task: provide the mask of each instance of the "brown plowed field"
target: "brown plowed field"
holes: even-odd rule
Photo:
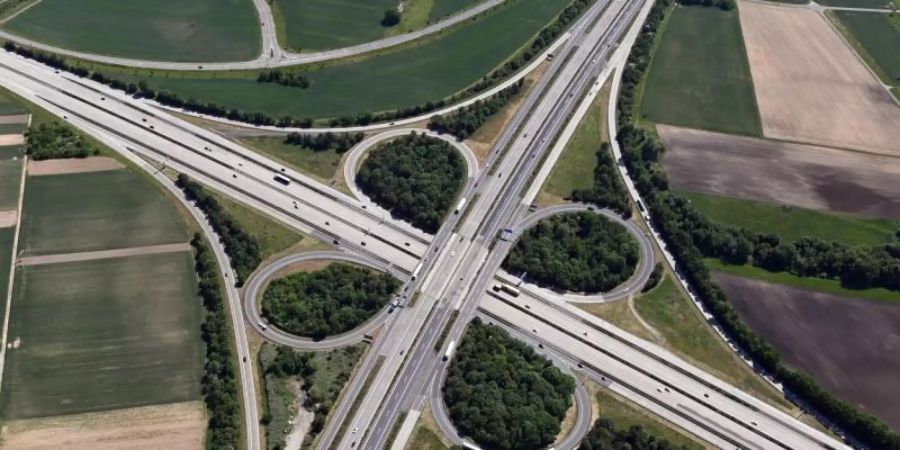
[[[897,381],[900,371],[900,305],[863,300],[810,291],[715,272],[714,279],[725,291],[742,318],[753,329],[780,352],[785,362],[814,376],[825,388],[853,404],[879,417],[895,430],[900,430],[900,385]]]
[[[174,404],[124,409],[108,412],[80,414],[45,418],[9,421],[3,424],[1,449],[20,450],[118,450],[122,449],[137,450],[196,450],[204,448],[204,436],[206,425],[205,409],[202,402],[187,402]]]
[[[777,6],[751,2],[740,2],[740,17],[765,136],[837,147],[844,147],[900,156],[900,106],[840,36],[818,12],[803,8]]]
[[[113,158],[105,157],[90,157],[82,159],[56,159],[37,161],[33,160],[28,162],[27,173],[31,176],[54,175],[114,170],[123,168],[125,166]]]
[[[896,219],[900,219],[900,166],[900,158],[814,146],[721,134],[676,127],[658,125],[657,129],[667,148],[663,161],[671,184],[676,189],[784,204],[813,209],[827,210]]]

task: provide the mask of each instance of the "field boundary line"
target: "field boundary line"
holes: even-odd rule
[[[121,248],[117,249],[83,252],[30,256],[23,257],[18,259],[17,265],[24,266],[28,266],[97,260],[149,255],[184,252],[191,251],[192,249],[189,243],[175,243],[171,244],[164,244],[136,247]]]
[[[18,244],[21,227],[22,214],[24,201],[24,193],[26,177],[26,170],[28,157],[26,153],[22,160],[22,166],[20,180],[19,195],[17,211],[17,216],[10,261],[9,277],[5,302],[5,308],[3,324],[2,339],[0,339],[0,371],[0,390],[2,390],[2,381],[5,369],[5,360],[7,348],[7,343],[8,331],[15,276],[15,260],[18,249]]]
[[[4,24],[22,14],[41,2],[41,0],[37,0],[32,3],[19,10],[7,17],[0,20],[0,24]]]

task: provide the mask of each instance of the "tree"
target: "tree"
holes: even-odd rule
[[[400,23],[402,17],[400,12],[395,8],[390,8],[385,11],[383,18],[381,22],[382,26],[387,27],[392,27]]]

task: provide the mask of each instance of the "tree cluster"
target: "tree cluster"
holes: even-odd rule
[[[643,293],[647,292],[653,289],[658,285],[662,278],[664,273],[664,269],[661,263],[657,262],[654,267],[651,273],[643,287],[641,291]]]
[[[437,115],[431,118],[427,128],[440,133],[448,133],[454,135],[461,141],[469,137],[476,131],[492,116],[501,110],[513,98],[520,92],[525,80],[521,78],[519,81],[495,94],[487,99],[481,100],[460,109],[447,116]]]
[[[391,297],[399,287],[399,283],[392,275],[341,263],[335,263],[322,270],[311,272],[301,272],[271,281],[264,294],[262,304],[262,315],[278,328],[291,334],[319,339],[349,331],[363,323],[389,302]]]
[[[551,289],[593,293],[608,291],[629,279],[640,258],[638,244],[623,226],[592,212],[579,212],[554,216],[543,220],[524,232],[503,263],[504,269],[515,274],[526,272],[528,280]]]
[[[396,8],[390,8],[385,11],[383,17],[381,21],[381,25],[385,27],[392,27],[400,23],[401,19],[402,19],[401,14]]]
[[[594,169],[594,183],[590,189],[578,189],[572,193],[571,198],[576,201],[595,204],[600,207],[611,209],[627,218],[631,216],[632,210],[627,189],[620,178],[610,147],[607,142],[603,142],[596,153],[597,164]]]
[[[293,73],[285,73],[278,70],[272,70],[270,71],[264,71],[259,74],[257,80],[258,83],[272,83],[292,87],[297,87],[303,89],[310,87],[311,83],[305,76]]]
[[[205,309],[205,320],[202,326],[202,336],[205,343],[206,358],[202,380],[202,391],[208,411],[208,427],[207,436],[209,448],[220,449],[238,449],[238,442],[241,435],[241,417],[234,361],[235,356],[232,350],[230,324],[227,317],[225,303],[219,281],[217,264],[213,254],[198,232],[193,238],[191,244],[194,250],[195,267],[199,280],[198,293]]]
[[[223,243],[226,252],[237,275],[236,286],[240,287],[262,261],[259,243],[243,229],[239,223],[198,183],[193,181],[187,175],[179,174],[175,184],[183,190],[187,199],[194,202],[204,212],[212,227]]]
[[[483,448],[503,450],[545,448],[552,443],[559,432],[562,420],[570,406],[575,386],[573,379],[565,374],[523,342],[514,339],[504,330],[496,326],[484,324],[477,317],[471,323],[449,367],[443,390],[443,396],[450,417],[463,435],[470,438]]]
[[[85,142],[82,136],[76,133],[69,127],[54,121],[50,123],[43,123],[39,126],[29,128],[25,134],[26,141],[25,146],[25,153],[34,160],[78,158],[84,158],[99,154],[99,150]]]
[[[363,132],[353,133],[336,133],[328,132],[314,135],[303,133],[292,132],[287,135],[284,142],[287,144],[308,148],[318,152],[319,151],[335,150],[338,154],[344,152],[363,140],[365,136]]]
[[[465,161],[451,145],[440,139],[414,133],[388,142],[371,151],[356,175],[356,182],[360,189],[375,202],[391,212],[392,217],[406,221],[428,233],[435,233],[452,206],[461,188],[466,175]]]
[[[5,49],[46,64],[57,69],[68,71],[80,77],[89,77],[94,80],[133,95],[154,100],[164,105],[196,113],[262,126],[310,128],[313,124],[312,118],[300,118],[289,116],[273,117],[263,112],[243,111],[236,108],[230,108],[211,102],[203,102],[192,98],[184,99],[177,94],[153,89],[144,81],[137,83],[126,83],[99,72],[93,72],[79,66],[69,64],[62,58],[53,54],[30,49],[7,41],[4,45]],[[574,0],[557,18],[554,22],[543,28],[527,49],[512,58],[502,66],[468,88],[447,98],[390,111],[374,113],[363,113],[333,118],[328,121],[328,125],[334,127],[363,126],[378,122],[386,122],[420,115],[439,109],[485,90],[516,72],[552,43],[594,0]]]
[[[900,247],[890,244],[868,249],[849,248],[841,244],[827,243],[814,239],[802,239],[794,243],[783,243],[777,236],[752,233],[746,230],[715,224],[692,207],[689,201],[669,190],[664,170],[659,159],[664,150],[663,144],[647,131],[632,125],[636,87],[646,71],[654,38],[671,0],[657,0],[630,56],[624,72],[618,102],[618,137],[626,165],[652,215],[653,223],[665,239],[679,269],[722,328],[761,368],[782,383],[788,394],[804,403],[870,448],[900,450],[900,437],[874,416],[859,410],[826,391],[810,376],[786,366],[775,349],[751,330],[740,318],[722,291],[712,280],[703,259],[707,256],[738,264],[749,262],[771,270],[785,270],[798,275],[840,279],[844,285],[855,287],[881,287],[898,290]]]
[[[695,6],[693,5],[708,7],[716,7],[726,11],[734,10],[736,6],[735,0],[678,0],[679,3],[686,6]]]
[[[640,425],[634,425],[627,429],[619,429],[609,418],[599,418],[579,446],[579,450],[687,450],[684,446],[678,447],[666,440],[647,433]]]

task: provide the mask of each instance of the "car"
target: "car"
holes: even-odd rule
[[[357,433],[358,431],[358,427],[354,427],[352,431],[352,433]]]
[[[245,355],[243,358],[243,362],[247,362],[247,358]]]

